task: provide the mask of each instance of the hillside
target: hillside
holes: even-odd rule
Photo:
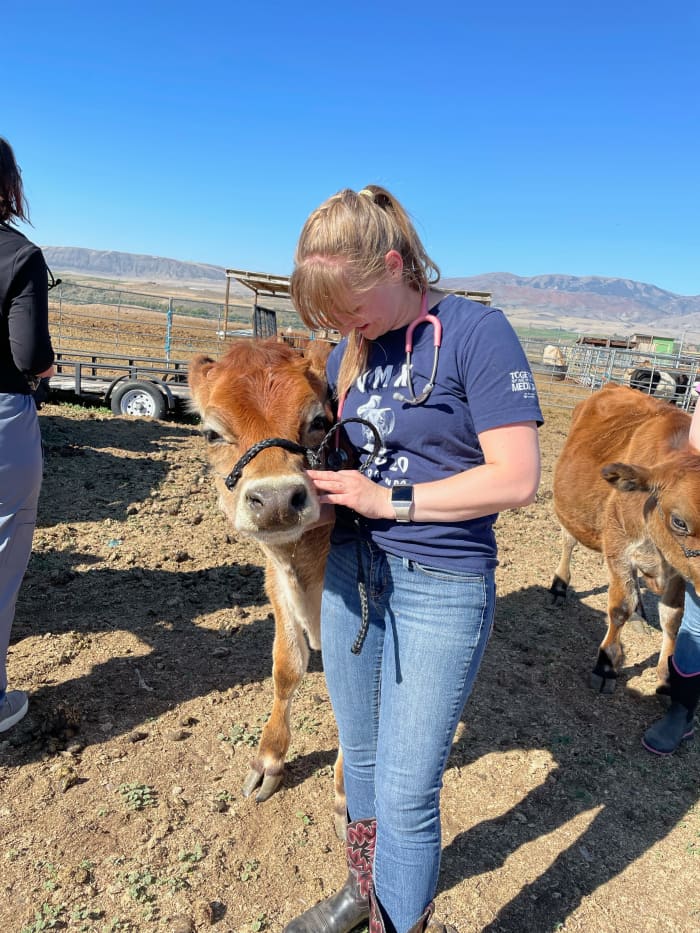
[[[649,284],[620,278],[550,274],[524,277],[505,272],[494,272],[476,276],[449,278],[442,282],[446,287],[485,290],[492,293],[494,305],[505,310],[514,324],[568,329],[609,334],[627,334],[636,330],[651,330],[659,334],[700,336],[700,296],[681,296]],[[128,283],[157,284],[164,289],[193,286],[223,293],[225,284],[225,270],[221,266],[113,251],[100,251],[74,247],[48,247],[43,247],[47,261],[55,273],[115,279]],[[247,294],[245,289],[232,283],[233,294]],[[258,270],[283,273],[284,270]]]
[[[47,262],[55,273],[71,273],[132,281],[193,283],[218,285],[223,290],[225,283],[225,269],[219,266],[116,251],[102,251],[73,247],[44,246],[43,251]]]
[[[700,296],[681,296],[649,284],[618,278],[553,274],[528,277],[521,277],[508,273],[491,273],[472,277],[446,280],[453,288],[470,288],[491,291],[494,297],[494,303],[506,310],[535,318],[555,321],[573,318],[615,327],[624,333],[633,325],[665,332],[700,331]]]

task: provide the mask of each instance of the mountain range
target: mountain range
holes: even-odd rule
[[[492,304],[504,310],[515,325],[546,327],[609,335],[625,335],[642,330],[651,331],[658,335],[700,337],[700,296],[682,296],[648,284],[621,278],[548,274],[525,277],[506,272],[493,272],[480,275],[445,279],[440,283],[448,288],[487,291],[492,293]],[[151,283],[169,287],[199,287],[224,292],[225,268],[219,266],[116,251],[101,251],[82,248],[44,246],[44,254],[55,275],[75,274],[88,277],[116,279],[125,284]],[[233,294],[251,295],[244,287],[232,282]]]

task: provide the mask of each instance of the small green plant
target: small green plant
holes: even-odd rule
[[[178,860],[189,864],[190,866],[194,866],[204,858],[205,853],[201,846],[198,842],[195,846],[193,851],[189,852],[184,850],[179,852],[178,856]]]
[[[159,883],[170,890],[170,892],[174,892],[190,888],[191,886],[189,881],[186,875],[177,875],[165,878],[165,879]]]
[[[309,715],[302,715],[297,724],[297,731],[303,733],[311,735],[315,735],[320,727],[320,721]]]
[[[263,913],[262,913],[249,922],[249,927],[250,933],[260,933],[263,931],[269,929],[267,916]]]
[[[223,812],[227,811],[234,799],[233,795],[228,790],[222,790],[215,795],[212,801],[212,808],[218,812]]]
[[[110,920],[106,926],[102,929],[101,933],[136,933],[136,929],[130,921],[115,917]]]
[[[83,903],[82,903],[75,906],[71,912],[70,916],[72,920],[79,921],[83,921],[98,920],[104,918],[104,911],[91,909]]]
[[[239,871],[239,879],[243,882],[254,881],[258,879],[259,875],[259,870],[260,864],[258,860],[248,860],[243,863]]]
[[[309,815],[302,811],[297,811],[295,815],[301,820],[302,824],[306,827],[313,825],[313,818]]]
[[[40,931],[57,928],[60,924],[62,926],[61,916],[65,910],[64,905],[53,906],[45,902],[39,911],[35,912],[35,917],[33,922],[29,925],[23,927],[21,933],[40,933]]]
[[[50,876],[41,884],[45,891],[55,891],[59,886],[57,879],[58,871],[55,865],[48,861],[39,860],[36,864],[37,869],[42,869]]]
[[[222,733],[219,734],[219,739],[230,744],[234,747],[241,745],[245,745],[249,747],[256,747],[260,739],[261,729],[258,727],[254,727],[249,731],[247,724],[233,724],[231,728],[228,736]]]
[[[135,811],[139,811],[156,805],[157,801],[156,791],[147,785],[135,783],[124,783],[119,786],[119,792],[124,802],[128,808]]]
[[[127,884],[127,891],[130,898],[137,903],[142,904],[150,904],[156,900],[155,894],[151,891],[151,887],[157,883],[157,877],[147,868],[140,870],[135,870],[127,873],[123,877]]]

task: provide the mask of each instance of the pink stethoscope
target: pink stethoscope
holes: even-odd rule
[[[394,392],[393,399],[415,406],[423,404],[429,397],[435,385],[439,359],[439,351],[442,339],[442,324],[435,315],[429,314],[427,308],[428,296],[426,291],[422,296],[420,313],[416,319],[408,326],[405,339],[406,365],[407,381],[410,398],[405,396],[398,392]],[[432,371],[428,382],[422,392],[416,396],[412,378],[412,363],[413,337],[415,329],[422,323],[432,324],[433,330],[433,339],[434,353]],[[332,469],[339,469],[341,460],[344,453],[340,448],[340,436],[337,432],[334,439],[334,454],[339,464]],[[337,415],[337,422],[341,421],[346,396],[344,394],[339,400]],[[347,419],[351,421],[360,419]]]
[[[421,309],[419,315],[407,328],[405,342],[407,383],[410,397],[405,396],[398,392],[393,393],[393,399],[415,406],[423,404],[429,397],[434,387],[438,368],[439,354],[442,338],[442,328],[441,323],[435,315],[429,314],[427,308],[428,296],[427,291],[422,294]],[[416,327],[424,323],[430,323],[433,328],[433,339],[434,353],[432,371],[428,382],[420,394],[416,395],[413,384],[412,369],[413,336]]]

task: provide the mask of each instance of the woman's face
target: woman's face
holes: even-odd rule
[[[413,320],[416,313],[411,301],[418,294],[405,286],[402,275],[403,265],[400,254],[392,250],[385,258],[386,271],[377,284],[368,289],[357,291],[348,288],[343,310],[338,312],[336,326],[344,337],[354,329],[367,339],[373,340],[392,330],[398,329]]]

